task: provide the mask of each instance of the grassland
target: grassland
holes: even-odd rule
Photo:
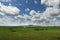
[[[0,27],[0,40],[60,40],[60,27],[25,27],[27,28],[19,27]]]

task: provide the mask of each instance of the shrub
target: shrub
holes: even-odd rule
[[[16,32],[17,31],[12,28],[10,28],[8,29],[12,32]]]
[[[54,37],[51,39],[56,40],[60,40],[60,37]]]
[[[41,30],[37,28],[33,30],[35,30],[37,31]]]
[[[40,30],[44,30],[44,28],[39,29],[41,28],[36,28],[33,30],[39,31]]]

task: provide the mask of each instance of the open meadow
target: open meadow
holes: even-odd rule
[[[0,27],[0,40],[60,40],[60,27],[24,27],[26,28],[22,27]]]

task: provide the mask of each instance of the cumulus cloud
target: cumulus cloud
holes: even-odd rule
[[[36,15],[36,11],[35,10],[31,10],[30,13],[31,16]]]
[[[21,25],[19,24],[24,25],[24,24],[27,25],[39,25],[44,26],[42,25],[47,26],[51,26],[56,25],[54,26],[59,25],[60,25],[60,24],[56,24],[60,22],[58,19],[57,21],[57,17],[60,17],[60,9],[58,9],[59,5],[58,7],[59,3],[59,0],[42,0],[41,3],[42,4],[44,4],[48,6],[44,12],[42,13],[38,12],[34,10],[33,10],[30,11],[31,10],[29,8],[25,9],[25,11],[29,11],[31,12],[28,12],[31,14],[29,15],[25,14],[22,16],[23,15],[19,15],[20,10],[16,7],[14,6],[6,6],[0,3],[0,15],[4,16],[4,18],[0,18],[0,25],[4,24],[5,25]],[[13,18],[11,17],[8,16],[13,16]],[[54,7],[49,7],[52,6]]]
[[[19,12],[21,11],[16,7],[15,6],[6,6],[1,3],[0,3],[0,24],[1,26],[13,26],[14,25],[15,26],[15,24],[18,25],[20,24],[18,20],[15,20],[13,17],[15,17],[17,15],[18,18],[19,18],[19,15],[18,16]],[[12,16],[14,16],[12,17]],[[10,17],[9,17],[10,16]]]
[[[20,11],[17,7],[11,6],[6,6],[0,3],[0,11],[2,14],[9,15],[17,15]]]
[[[44,4],[46,1],[47,0],[41,0],[41,4]]]
[[[43,13],[44,16],[51,17],[56,17],[60,15],[60,9],[54,8],[48,7],[50,8],[45,9],[47,10]]]
[[[60,5],[59,0],[54,1],[56,0],[41,0],[41,4],[44,4],[48,6],[44,12],[43,13],[39,13],[34,10],[32,10],[31,9],[30,14],[32,17],[32,22],[38,24],[36,25],[40,24],[38,25],[44,25],[49,26],[49,25],[53,26],[54,25],[58,25],[56,23],[58,22],[57,17],[60,17],[60,9],[58,9],[59,5],[58,7],[59,3]],[[52,6],[54,7],[49,7]]]
[[[51,17],[54,18],[59,17],[60,13],[60,11],[59,7],[60,1],[58,0],[41,0],[41,4],[44,4],[48,6],[44,12],[43,11],[43,16],[47,17]],[[53,6],[54,7],[51,7],[49,6]]]
[[[56,25],[54,26],[58,25],[56,26],[60,25],[60,24],[56,24],[59,23],[60,21],[58,22],[57,17],[60,17],[60,11],[59,7],[60,1],[58,0],[41,0],[41,4],[44,4],[48,6],[45,11],[44,11],[42,16],[47,18],[48,19],[47,23],[48,21],[48,25],[45,20],[45,23],[43,23],[41,24],[48,26],[46,25],[50,26],[52,26]],[[51,8],[51,6],[52,6],[52,7]]]
[[[31,10],[30,12],[31,18],[31,22],[32,20],[33,24],[40,24],[46,21],[47,23],[47,17],[44,17],[43,14],[40,13],[35,11],[36,10]]]
[[[20,15],[19,15],[14,17],[17,19],[22,19],[24,17]]]
[[[53,1],[55,0],[42,0],[41,3],[47,5],[48,6],[44,12],[42,13],[38,12],[34,10],[31,10],[30,12],[30,16],[25,14],[23,17],[23,18],[25,21],[25,23],[31,25],[29,24],[35,25],[39,25],[44,26],[42,25],[47,26],[55,26],[53,25],[57,26],[57,23],[59,23],[60,21],[58,22],[57,17],[60,17],[60,9],[58,9],[59,5],[58,7],[59,3],[59,0]],[[54,7],[49,7],[52,6]],[[59,26],[60,24],[58,24]]]
[[[30,24],[32,22],[31,17],[31,16],[25,14],[24,17],[26,23]]]
[[[44,4],[50,6],[58,7],[59,3],[60,5],[60,0],[41,0],[41,4]]]
[[[18,26],[20,23],[14,20],[11,19],[13,18],[6,17],[2,17],[4,18],[0,18],[0,26]]]

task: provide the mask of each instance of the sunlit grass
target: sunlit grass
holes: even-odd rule
[[[60,40],[60,27],[24,27],[26,28],[22,27],[0,27],[0,40]]]

